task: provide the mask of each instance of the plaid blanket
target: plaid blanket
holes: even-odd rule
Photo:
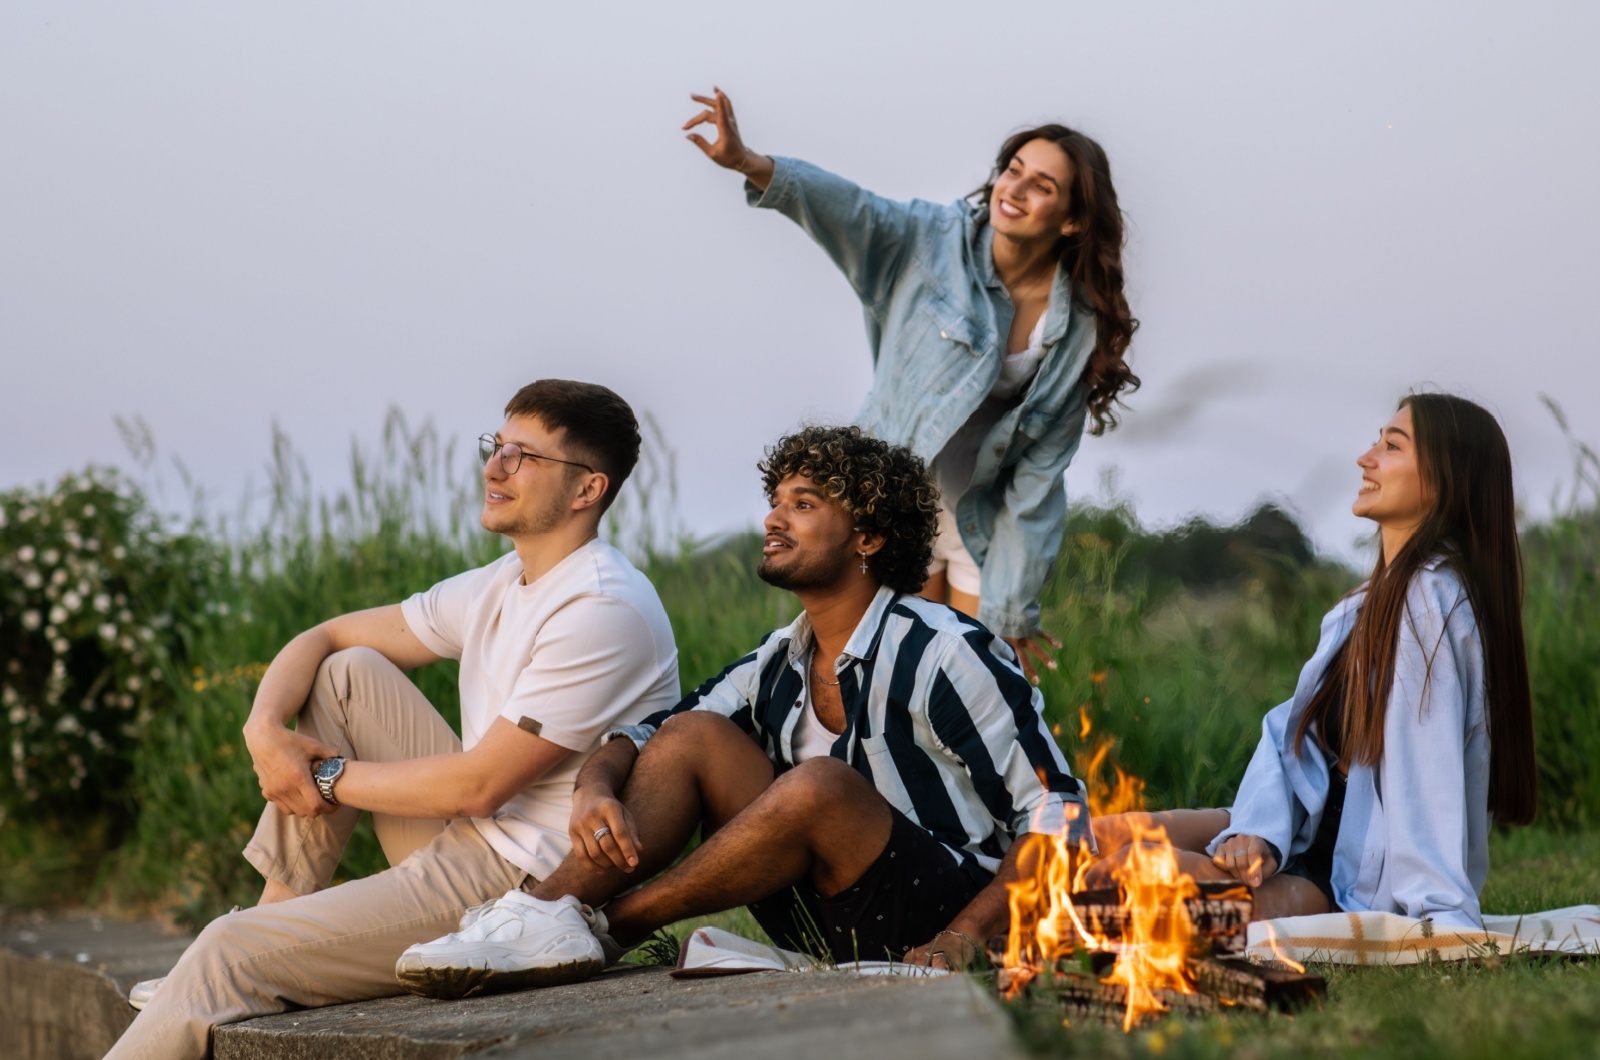
[[[1362,965],[1418,963],[1424,961],[1452,961],[1498,955],[1537,953],[1600,956],[1600,905],[1584,905],[1519,916],[1484,916],[1484,931],[1436,929],[1432,920],[1420,920],[1383,912],[1335,913],[1255,922],[1249,925],[1247,954],[1267,961],[1281,955],[1297,961]]]

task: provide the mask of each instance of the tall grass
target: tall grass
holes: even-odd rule
[[[318,495],[286,438],[274,440],[267,511],[256,523],[245,517],[212,524],[224,559],[210,588],[210,621],[195,625],[185,656],[200,663],[175,681],[175,708],[152,722],[137,753],[135,787],[140,809],[136,834],[121,853],[108,893],[126,901],[162,903],[194,922],[253,897],[261,882],[238,855],[263,805],[239,734],[262,668],[292,635],[340,612],[395,602],[443,578],[503,554],[503,541],[478,529],[476,463],[426,424],[415,428],[393,413],[376,448],[352,447],[352,487],[332,497]],[[1045,624],[1065,641],[1057,670],[1042,675],[1047,717],[1069,757],[1082,760],[1086,741],[1109,740],[1112,760],[1146,781],[1148,803],[1157,806],[1226,805],[1256,743],[1262,712],[1288,696],[1315,643],[1319,617],[1358,577],[1339,565],[1251,553],[1243,574],[1222,587],[1187,589],[1145,560],[1160,542],[1141,527],[1129,505],[1074,508],[1057,569],[1044,597]],[[1528,531],[1528,626],[1539,730],[1545,821],[1563,826],[1600,821],[1600,522],[1593,494],[1584,494],[1562,516]],[[693,687],[754,646],[763,633],[795,616],[795,599],[755,579],[760,537],[751,533],[702,544],[687,539],[675,522],[676,473],[657,438],[608,519],[605,530],[656,583],[675,628],[683,687]],[[414,672],[416,683],[453,723],[458,712],[454,664],[442,663]],[[340,872],[359,876],[384,866],[371,832],[359,832]]]

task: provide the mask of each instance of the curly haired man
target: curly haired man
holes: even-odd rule
[[[919,597],[936,530],[939,497],[919,457],[850,428],[812,427],[780,440],[760,465],[770,505],[759,576],[796,595],[804,609],[798,618],[673,707],[612,733],[579,773],[570,828],[574,852],[531,892],[516,891],[467,917],[458,932],[408,949],[397,964],[397,976],[412,991],[442,997],[573,981],[593,974],[664,924],[744,905],[779,945],[815,950],[820,940],[837,960],[896,958],[947,966],[963,965],[1007,921],[1006,882],[1015,877],[1023,832],[1064,832],[1091,843],[1082,792],[1041,719],[1042,701],[1005,642],[969,617]],[[698,827],[704,839],[692,853],[653,881],[628,891],[672,864]]]

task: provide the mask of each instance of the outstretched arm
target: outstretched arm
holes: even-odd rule
[[[756,153],[746,147],[739,133],[729,98],[718,89],[710,96],[692,96],[707,108],[684,124],[686,130],[705,123],[715,126],[719,138],[713,143],[694,132],[687,137],[716,163],[744,174],[747,179],[746,195],[751,205],[778,210],[799,225],[825,250],[869,309],[884,301],[892,291],[916,227],[950,221],[947,208],[920,202],[904,203],[884,198],[808,163]]]

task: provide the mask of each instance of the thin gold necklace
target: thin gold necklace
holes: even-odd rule
[[[821,671],[817,667],[817,653],[814,648],[812,658],[812,673],[818,682],[828,687],[836,688],[840,686],[841,681],[829,681],[822,677]]]

